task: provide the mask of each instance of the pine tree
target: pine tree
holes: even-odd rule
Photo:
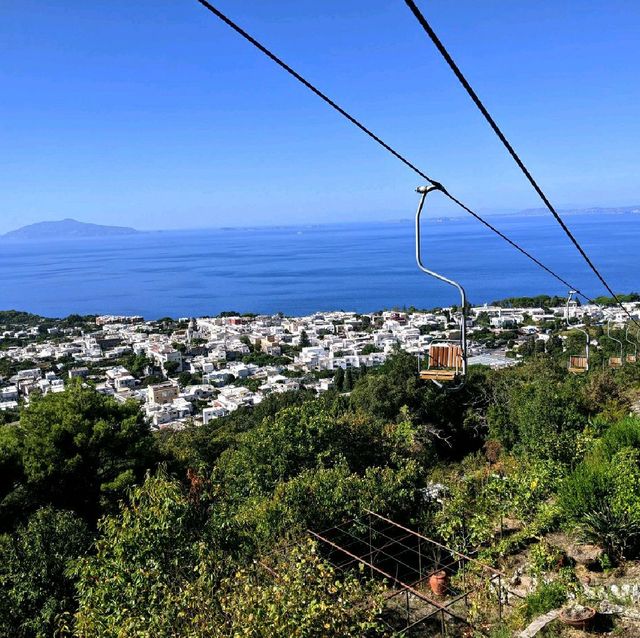
[[[353,388],[354,382],[353,373],[351,368],[347,368],[344,385],[344,389],[346,392],[350,392]]]
[[[334,385],[336,389],[340,392],[342,392],[344,388],[345,376],[344,371],[341,367],[337,369],[334,378]]]

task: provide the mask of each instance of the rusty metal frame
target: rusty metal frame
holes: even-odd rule
[[[365,509],[360,516],[320,531],[307,530],[308,534],[318,542],[327,561],[342,573],[353,572],[356,565],[364,566],[367,578],[383,580],[389,587],[382,599],[387,610],[396,616],[379,619],[392,630],[407,631],[428,621],[438,622],[440,634],[446,636],[448,623],[461,623],[472,628],[477,634],[486,635],[485,630],[469,620],[466,613],[470,596],[487,588],[496,595],[498,618],[502,620],[504,607],[514,599],[523,597],[505,587],[507,578],[504,572],[467,554],[462,553],[378,513]],[[462,587],[455,590],[450,588],[441,600],[424,591],[425,584],[434,573],[443,570],[461,575]],[[274,578],[280,578],[268,561],[269,555],[286,553],[300,543],[299,539],[286,543],[255,562]],[[474,575],[487,575],[472,585],[467,574],[469,565],[475,566]]]
[[[469,596],[487,587],[496,592],[498,616],[502,620],[504,606],[509,604],[509,597],[522,598],[505,587],[506,575],[496,568],[473,557],[458,551],[373,511],[364,509],[362,517],[357,517],[319,532],[308,530],[309,535],[321,543],[327,551],[327,560],[340,571],[346,571],[357,564],[364,566],[372,579],[376,576],[388,582],[393,590],[383,597],[386,604],[394,601],[393,609],[399,614],[402,610],[395,602],[404,597],[404,626],[400,629],[407,630],[431,619],[440,619],[440,634],[445,635],[447,621],[459,622],[471,627],[478,633],[485,633],[461,613],[451,608],[462,601],[467,605]],[[435,573],[442,570],[461,574],[463,584],[462,591],[449,590],[452,595],[444,600],[438,600],[420,590],[426,581]],[[485,582],[476,586],[467,586],[467,567],[471,563],[478,571],[488,576]],[[428,606],[427,612],[416,619],[411,617],[411,599],[417,599]],[[444,560],[430,556],[430,551],[437,553],[444,551],[448,557]]]

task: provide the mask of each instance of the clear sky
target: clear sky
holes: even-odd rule
[[[75,0],[6,0],[0,6],[0,232],[32,222],[69,217],[91,222],[130,225],[142,229],[394,219],[413,215],[417,177],[345,121],[192,0],[110,0],[104,3]],[[558,206],[611,206],[640,204],[640,81],[640,3],[635,0],[519,0],[421,0],[421,8],[534,174]],[[486,213],[541,205],[401,0],[213,0],[216,5],[464,201]],[[439,204],[438,213],[454,212]]]

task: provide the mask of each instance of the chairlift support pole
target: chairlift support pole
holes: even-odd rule
[[[467,324],[467,303],[465,290],[459,283],[431,270],[424,265],[421,254],[421,216],[427,195],[434,190],[442,190],[440,186],[436,185],[419,186],[416,191],[421,195],[415,219],[415,252],[417,264],[421,271],[457,289],[460,296],[461,304],[460,340],[462,359],[462,371],[460,376],[462,380],[453,390],[462,386],[466,377],[467,369],[467,340],[466,336]],[[440,382],[433,380],[439,387],[443,387]]]

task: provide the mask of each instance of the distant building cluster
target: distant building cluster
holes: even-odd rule
[[[389,311],[367,314],[351,312],[329,312],[300,317],[266,316],[224,316],[208,318],[149,321],[137,316],[101,316],[80,327],[0,326],[0,362],[13,373],[0,377],[0,410],[15,410],[21,402],[28,403],[33,396],[64,391],[65,384],[74,381],[93,385],[97,391],[114,397],[117,401],[138,401],[152,428],[181,428],[188,424],[206,424],[243,407],[250,408],[260,403],[268,394],[306,389],[321,393],[331,388],[335,371],[379,367],[398,348],[417,356],[427,353],[432,343],[455,339],[459,329],[454,308],[431,311]],[[566,308],[508,308],[484,305],[471,308],[468,317],[469,363],[498,368],[517,364],[519,346],[532,336],[541,341],[548,340],[550,331],[542,327],[549,322],[565,319]],[[572,321],[602,320],[602,310],[597,306],[573,306],[570,310]],[[614,321],[625,321],[621,309]],[[637,304],[629,304],[632,311],[637,313]],[[508,335],[508,344],[499,338]]]

